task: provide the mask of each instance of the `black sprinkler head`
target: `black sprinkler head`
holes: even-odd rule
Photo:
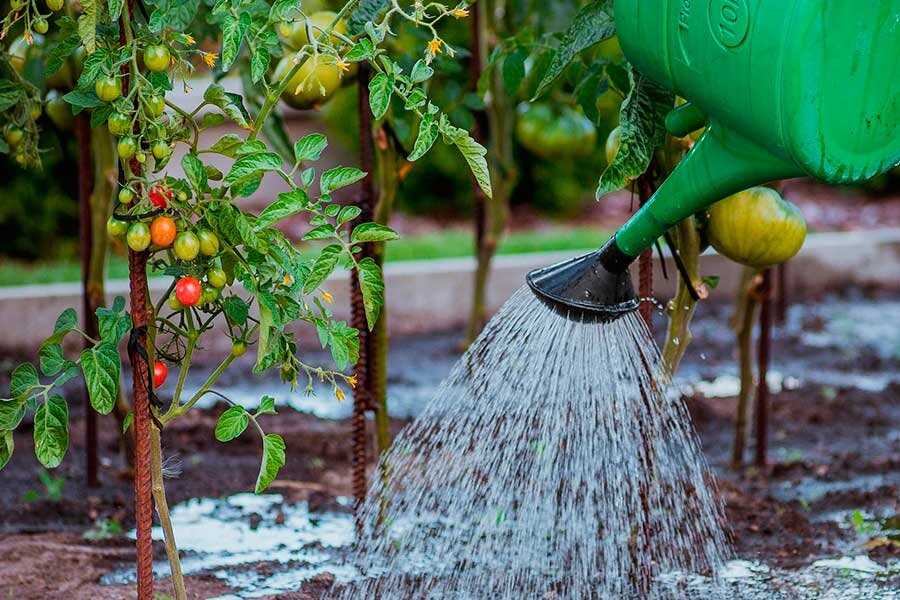
[[[581,322],[609,322],[637,309],[639,304],[628,271],[628,265],[634,260],[619,249],[615,243],[615,238],[611,238],[600,250],[528,273],[526,279],[531,289],[545,304],[564,317]]]

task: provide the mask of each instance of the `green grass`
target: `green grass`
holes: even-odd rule
[[[505,237],[498,251],[501,255],[551,251],[576,250],[599,247],[608,237],[610,232],[588,227],[555,227],[551,229],[511,233]],[[474,247],[472,231],[452,229],[444,231],[401,238],[388,244],[387,261],[399,261],[448,258],[472,256]],[[0,286],[9,286],[80,281],[81,276],[79,263],[75,258],[53,261],[32,263],[10,260],[0,260]],[[127,261],[123,256],[112,255],[108,265],[108,278],[113,279],[127,278]]]

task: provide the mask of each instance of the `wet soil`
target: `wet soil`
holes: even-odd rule
[[[768,465],[761,469],[748,465],[736,470],[730,467],[735,399],[732,394],[707,394],[688,390],[686,400],[724,501],[737,557],[785,569],[804,568],[820,558],[864,554],[881,565],[900,559],[900,546],[869,529],[858,521],[900,513],[900,383],[892,382],[878,389],[822,383],[813,376],[816,372],[900,373],[900,353],[875,344],[817,341],[809,335],[834,329],[834,321],[820,315],[812,305],[791,311],[787,325],[775,332],[773,369],[803,363],[806,368],[793,386],[783,385],[772,395]],[[125,537],[89,542],[83,535],[106,520],[130,529],[132,494],[123,461],[116,451],[117,430],[113,418],[101,418],[101,488],[84,486],[83,418],[74,401],[70,456],[53,474],[64,479],[61,499],[49,499],[40,480],[29,427],[23,426],[15,435],[16,452],[0,477],[0,598],[132,598],[134,593],[128,585],[99,585],[102,576],[133,561],[134,551]],[[226,445],[216,442],[212,433],[221,405],[191,412],[165,432],[166,466],[173,476],[166,484],[171,505],[191,498],[220,497],[253,489],[259,462],[258,440],[250,434]],[[347,419],[326,419],[282,407],[270,430],[284,436],[289,452],[288,461],[272,491],[282,494],[285,502],[307,500],[310,511],[348,511],[336,498],[350,494],[350,427]],[[683,370],[698,379],[715,377],[733,366],[727,307],[710,304],[696,320],[695,340]],[[457,354],[458,333],[396,342],[393,381],[418,374],[417,358],[425,356],[435,364],[450,363]],[[211,571],[188,577],[192,597],[203,598],[226,595],[230,588]],[[272,597],[297,599],[320,598],[332,581],[327,575],[317,575],[295,592]],[[745,460],[753,462],[752,430]],[[849,333],[857,342],[866,336],[855,330]],[[393,419],[396,432],[407,420]],[[161,545],[156,546],[159,560],[165,558]],[[889,297],[890,306],[900,303],[894,295]]]

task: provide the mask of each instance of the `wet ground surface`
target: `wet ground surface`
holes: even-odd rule
[[[732,470],[729,466],[737,384],[727,306],[703,305],[693,326],[694,339],[676,384],[687,400],[705,452],[717,476],[732,531],[736,559],[725,574],[735,593],[750,598],[896,599],[900,583],[900,394],[900,296],[852,292],[791,307],[786,324],[776,330],[770,383],[773,393],[768,468]],[[220,406],[209,406],[174,424],[163,437],[170,469],[182,472],[167,483],[192,597],[254,597],[321,598],[333,575],[346,582],[355,574],[344,560],[353,536],[353,524],[345,498],[349,493],[349,401],[339,405],[324,390],[317,400],[286,391],[276,380],[246,380],[233,377],[221,391],[253,406],[264,393],[276,396],[281,412],[270,428],[286,437],[288,463],[270,494],[258,497],[242,493],[252,488],[258,466],[258,440],[248,434],[227,445],[217,443],[211,435]],[[102,420],[103,488],[83,487],[82,423],[75,413],[70,458],[53,475],[64,479],[60,500],[48,498],[47,486],[39,481],[28,429],[16,434],[16,454],[3,472],[0,488],[0,598],[130,598],[133,554],[128,538],[131,493],[116,452],[113,419]],[[418,411],[458,356],[458,333],[396,341],[391,356],[390,391],[395,430]],[[164,553],[158,546],[160,577],[165,575]]]

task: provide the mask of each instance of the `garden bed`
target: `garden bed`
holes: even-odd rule
[[[852,583],[859,592],[843,592],[842,598],[878,598],[900,582],[900,545],[885,520],[900,511],[900,332],[884,325],[900,318],[900,298],[894,293],[865,294],[853,289],[842,296],[791,307],[786,325],[776,329],[770,384],[773,389],[769,468],[761,472],[750,467],[735,473],[728,467],[735,402],[731,337],[726,325],[729,307],[716,302],[703,305],[694,326],[695,338],[677,383],[685,395],[708,459],[718,477],[738,560],[729,567],[730,576],[758,576],[796,586],[809,579],[830,587]],[[250,597],[255,592],[271,597],[320,598],[334,571],[343,578],[351,574],[342,565],[353,533],[346,496],[350,493],[350,423],[344,416],[350,407],[325,399],[317,404],[280,391],[274,381],[251,382],[225,381],[238,398],[273,392],[282,407],[290,396],[303,413],[283,407],[276,427],[288,444],[288,461],[270,495],[262,499],[234,494],[251,490],[258,465],[257,439],[248,435],[227,445],[217,443],[211,434],[220,405],[193,412],[164,432],[169,467],[182,473],[167,484],[175,518],[193,597]],[[0,498],[0,594],[20,598],[129,598],[134,588],[127,586],[134,559],[132,543],[124,536],[88,542],[82,534],[113,522],[131,528],[131,491],[115,449],[114,421],[102,420],[103,488],[83,487],[82,415],[73,419],[73,457],[54,474],[65,477],[61,501],[45,499],[27,428],[16,433],[17,452],[4,472]],[[458,333],[397,339],[392,349],[391,394],[397,413],[392,425],[397,431],[429,396],[458,354]],[[217,523],[215,540],[203,536],[205,519]],[[25,489],[40,497],[22,501]],[[161,569],[165,558],[160,544],[157,548]],[[230,498],[219,503],[203,498]]]

